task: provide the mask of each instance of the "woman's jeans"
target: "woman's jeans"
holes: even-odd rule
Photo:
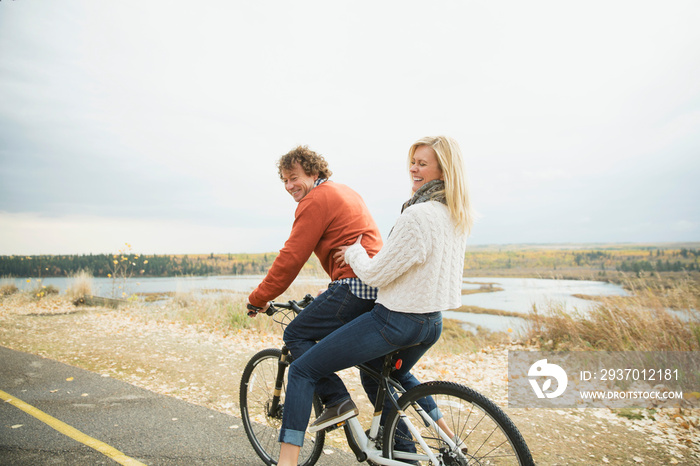
[[[375,360],[401,348],[406,348],[398,354],[403,361],[403,367],[392,375],[399,379],[408,382],[416,379],[408,372],[415,364],[439,338],[442,328],[442,316],[440,312],[420,314],[393,312],[378,303],[369,313],[364,314],[338,329],[320,341],[290,365],[282,425],[279,441],[302,447],[311,412],[312,400],[317,380],[343,369],[371,361],[376,364]]]

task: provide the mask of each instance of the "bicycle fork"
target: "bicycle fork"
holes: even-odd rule
[[[283,405],[280,404],[281,395],[284,385],[284,375],[287,368],[291,364],[289,351],[286,346],[282,346],[281,351],[281,355],[278,364],[277,376],[276,377],[272,400],[268,407],[268,416],[281,419],[283,414]]]

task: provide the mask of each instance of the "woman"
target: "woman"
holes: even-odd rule
[[[280,436],[281,448],[279,466],[296,465],[299,452],[310,415],[315,382],[321,377],[364,362],[378,363],[378,359],[400,348],[408,347],[399,353],[403,363],[402,369],[395,374],[407,389],[419,383],[408,371],[439,338],[442,327],[441,311],[461,306],[461,285],[467,237],[471,229],[473,218],[461,154],[457,143],[451,138],[441,136],[421,139],[411,146],[408,157],[413,197],[404,204],[402,212],[380,253],[371,259],[360,243],[361,237],[353,245],[340,247],[335,259],[347,262],[363,282],[379,288],[376,304],[372,311],[359,317],[332,333],[292,363],[289,370],[284,415]],[[440,413],[436,408],[433,417],[439,419]]]

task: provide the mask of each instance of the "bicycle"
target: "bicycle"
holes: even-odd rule
[[[356,416],[312,435],[307,433],[299,458],[299,465],[312,466],[317,462],[322,452],[326,432],[342,426],[349,445],[358,462],[367,462],[373,465],[403,466],[413,464],[429,464],[435,466],[498,465],[534,465],[532,457],[523,437],[508,416],[494,403],[469,387],[446,381],[425,382],[406,391],[390,374],[402,364],[394,352],[385,356],[381,373],[362,363],[355,367],[377,380],[379,386],[372,420],[369,430],[364,429]],[[268,465],[275,465],[279,454],[280,445],[277,438],[283,415],[286,383],[286,370],[292,360],[287,347],[264,349],[252,357],[243,371],[240,388],[240,403],[242,420],[248,438],[259,457]],[[272,303],[266,313],[283,327],[314,298],[310,295],[306,295],[303,300],[284,303]],[[434,420],[425,409],[436,404],[442,415],[441,421]],[[381,417],[387,395],[393,407],[382,426]],[[397,447],[397,440],[405,445],[406,441],[415,444],[415,452],[400,451]],[[323,408],[320,400],[315,394],[313,404],[315,415],[319,415]],[[260,309],[249,306],[253,313]]]

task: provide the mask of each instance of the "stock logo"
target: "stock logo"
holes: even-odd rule
[[[565,371],[559,365],[547,363],[547,359],[543,359],[534,363],[530,368],[528,372],[529,382],[538,398],[555,398],[564,393],[568,383],[568,377]],[[553,378],[557,383],[556,390],[550,391]],[[547,377],[541,387],[538,383],[537,380],[543,377]]]

